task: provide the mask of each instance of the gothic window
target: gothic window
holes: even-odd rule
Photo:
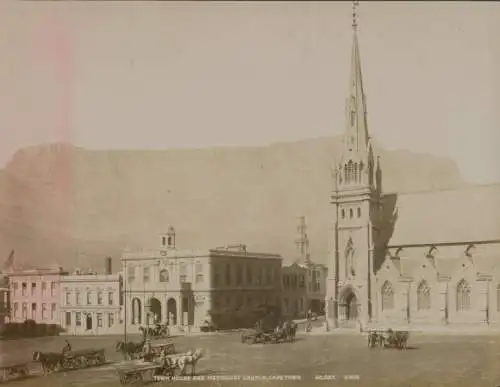
[[[159,278],[160,282],[169,282],[169,273],[167,269],[162,269],[159,274]]]
[[[346,179],[346,183],[351,183],[353,179],[353,163],[350,159],[346,165],[346,173],[347,171]]]
[[[358,182],[358,165],[359,164],[355,163],[353,165],[353,180],[354,182]]]
[[[497,298],[497,311],[500,311],[500,284],[498,285],[497,286],[496,292]]]
[[[383,311],[387,310],[391,310],[394,309],[394,292],[392,286],[390,282],[386,281],[382,287],[382,309]]]
[[[471,289],[469,284],[464,280],[461,280],[457,287],[457,311],[461,311],[468,310],[471,308]]]
[[[422,281],[419,286],[417,290],[417,310],[421,311],[428,310],[430,309],[431,305],[430,289],[426,282]]]
[[[359,180],[361,183],[362,177],[364,166],[363,162],[360,162],[359,167]]]

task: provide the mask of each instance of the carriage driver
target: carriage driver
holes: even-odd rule
[[[62,351],[63,355],[71,351],[72,349],[71,345],[68,340],[65,340],[65,346],[64,346]]]

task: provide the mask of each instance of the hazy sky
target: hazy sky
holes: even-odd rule
[[[2,2],[0,6],[0,165],[5,163],[19,147],[62,139],[90,149],[196,147],[236,145],[255,145],[340,134],[344,127],[344,112],[348,83],[352,36],[351,23],[351,6],[349,2],[265,3],[194,3]],[[472,182],[486,183],[500,180],[500,4],[482,2],[362,3],[359,8],[359,39],[371,134],[387,149],[403,148],[451,157],[457,161],[465,178]]]

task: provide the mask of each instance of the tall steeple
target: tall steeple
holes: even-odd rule
[[[353,40],[351,58],[351,64],[348,94],[346,101],[346,111],[343,152],[339,169],[343,170],[339,183],[350,184],[354,183],[364,185],[369,184],[372,179],[373,169],[373,155],[371,155],[371,143],[367,125],[367,119],[366,98],[364,93],[362,75],[360,53],[358,41],[357,1],[353,1],[353,7],[352,18]]]

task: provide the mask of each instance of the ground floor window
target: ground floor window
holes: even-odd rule
[[[67,326],[71,326],[71,312],[66,312],[65,315],[65,325]]]
[[[103,317],[102,313],[97,313],[97,327],[103,327]]]
[[[112,327],[114,324],[114,313],[109,313],[108,316],[108,327]]]
[[[81,318],[81,312],[76,312],[75,317],[75,324],[78,328],[79,327],[82,325]]]

